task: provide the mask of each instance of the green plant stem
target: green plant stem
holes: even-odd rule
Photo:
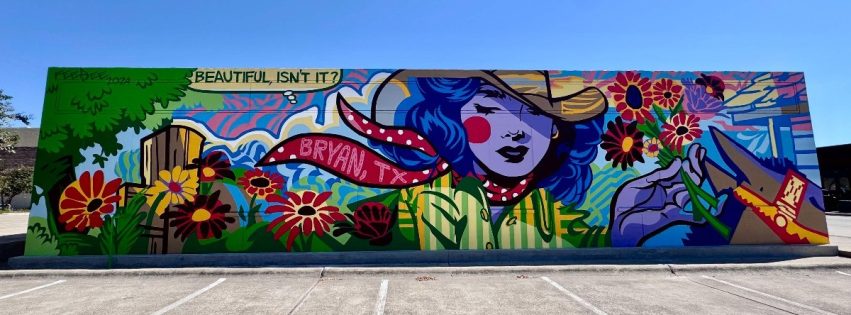
[[[202,182],[201,184],[200,182],[200,189],[199,193],[203,195],[208,195],[210,191],[212,188],[213,183],[209,182],[211,183]]]
[[[148,218],[147,216],[146,225],[148,226],[152,226],[152,223],[153,219],[156,215],[156,210],[163,199],[165,195],[165,193],[161,193],[157,195],[157,196],[149,209]]]
[[[400,197],[403,203],[405,203],[407,210],[410,214],[412,219],[412,224],[414,240],[418,245],[419,243],[419,234],[417,212],[416,206],[418,195],[417,197],[413,197],[412,189],[407,189],[407,193],[409,197],[406,199]]]
[[[256,220],[255,215],[257,211],[255,204],[257,196],[257,194],[253,194],[249,204],[249,208],[247,216],[247,225],[252,225],[256,223]]]
[[[697,188],[696,192],[698,196],[709,204],[711,208],[718,208],[718,200],[713,196],[707,192],[702,189]],[[695,182],[693,187],[698,187]]]
[[[697,192],[702,190],[692,180],[685,171],[680,171],[680,174],[686,186],[691,202],[695,214],[703,218],[708,223],[726,239],[730,240],[730,228],[720,221],[707,209],[703,205],[697,198],[700,194]],[[717,199],[715,203],[717,207]],[[697,216],[696,219],[700,219]]]
[[[660,123],[664,124],[666,120],[666,116],[665,116],[663,111],[661,107],[655,104],[653,104],[653,109],[659,121],[657,124]]]
[[[310,237],[313,235],[311,234],[307,236],[306,236],[302,234],[297,237],[300,239],[302,249],[301,247],[301,250],[302,252],[306,252],[310,251]]]

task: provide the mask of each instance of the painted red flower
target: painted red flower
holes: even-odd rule
[[[59,200],[59,221],[63,222],[67,231],[75,229],[81,232],[88,228],[97,228],[103,225],[102,215],[113,213],[115,205],[121,198],[117,193],[122,181],[117,178],[105,184],[103,171],[97,170],[93,175],[87,171],[82,173],[79,179],[65,188]]]
[[[723,93],[725,89],[725,84],[723,80],[718,77],[714,76],[708,76],[704,74],[701,74],[701,78],[696,79],[695,82],[697,84],[703,86],[707,94],[711,95],[715,98],[720,100],[724,100],[724,97]]]
[[[210,195],[197,195],[193,201],[187,200],[182,204],[174,206],[175,211],[167,212],[166,216],[172,220],[169,225],[176,228],[174,236],[186,240],[192,233],[196,234],[198,239],[205,239],[213,237],[217,238],[221,238],[223,230],[227,229],[227,223],[235,223],[235,218],[228,215],[231,209],[230,205],[221,203],[219,200],[220,191],[216,191]]]
[[[215,151],[202,158],[204,159],[198,158],[193,159],[193,163],[186,167],[189,169],[199,169],[199,180],[202,182],[212,182],[216,180],[227,178],[231,179],[235,179],[235,175],[230,168],[231,166],[230,160],[220,151]]]
[[[350,221],[339,222],[336,226],[334,233],[335,237],[346,233],[350,233],[359,238],[368,240],[371,245],[381,246],[389,244],[392,239],[391,229],[396,220],[396,214],[383,204],[378,202],[366,202],[358,207],[353,214],[346,214]]]
[[[612,162],[612,167],[617,167],[619,163],[621,167],[624,171],[628,166],[632,167],[635,161],[644,162],[642,155],[643,145],[643,132],[638,131],[636,122],[625,123],[620,117],[616,117],[615,121],[609,121],[607,125],[608,131],[601,136],[602,141],[600,145],[606,152],[605,159]]]
[[[650,81],[646,78],[642,78],[638,72],[631,72],[619,73],[617,74],[613,85],[608,86],[608,90],[611,94],[616,103],[616,109],[620,114],[623,119],[630,121],[636,121],[640,124],[646,120],[651,122],[655,120],[650,112],[653,100]]]
[[[282,188],[284,180],[282,175],[265,172],[259,169],[254,169],[248,171],[240,178],[238,182],[245,190],[249,195],[256,195],[261,198],[265,198],[267,196],[272,194],[277,190]]]
[[[681,151],[684,145],[690,143],[701,136],[703,131],[700,129],[699,124],[700,118],[694,115],[688,114],[684,112],[679,112],[679,113],[670,118],[662,127],[660,138],[668,147],[676,150],[677,151]]]
[[[322,237],[326,232],[330,232],[330,227],[336,222],[346,220],[345,216],[339,212],[338,208],[326,203],[332,192],[325,192],[318,194],[312,191],[304,191],[300,193],[286,192],[288,199],[280,195],[268,195],[267,200],[272,204],[266,209],[266,213],[282,213],[282,215],[271,222],[268,227],[268,231],[275,230],[274,239],[280,239],[285,233],[289,232],[286,244],[287,250],[291,250],[294,239],[300,234],[307,235],[314,233]]]
[[[670,79],[661,79],[654,82],[652,86],[652,90],[653,100],[660,106],[664,108],[673,108],[679,102],[682,97],[684,88],[681,84],[677,83]]]

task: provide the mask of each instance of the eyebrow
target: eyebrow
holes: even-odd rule
[[[500,90],[495,88],[495,87],[485,85],[480,88],[477,93],[482,94],[486,97],[491,98],[497,98],[502,99],[508,97],[505,93]]]

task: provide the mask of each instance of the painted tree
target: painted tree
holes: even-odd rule
[[[0,170],[0,205],[5,205],[11,203],[11,198],[17,195],[31,191],[32,184],[33,168],[31,167],[19,167],[4,170]]]
[[[48,202],[47,220],[51,234],[57,237],[60,254],[78,254],[78,244],[97,242],[77,233],[66,233],[64,228],[55,220],[58,212],[58,201],[64,188],[75,180],[74,167],[87,160],[97,164],[103,164],[108,156],[116,155],[123,147],[116,137],[120,132],[131,129],[138,131],[145,127],[143,122],[159,108],[165,108],[169,102],[178,100],[185,95],[193,69],[143,69],[121,68],[85,69],[77,68],[51,68],[49,72],[36,166],[40,173],[34,179],[35,186],[42,188]],[[80,150],[97,145],[101,152],[89,156],[83,156]]]
[[[15,112],[11,104],[12,96],[6,95],[2,89],[0,89],[0,128],[8,127],[13,122],[17,121],[28,125],[30,117],[21,113]],[[0,152],[14,152],[14,147],[18,140],[18,136],[10,132],[0,129],[0,147]]]

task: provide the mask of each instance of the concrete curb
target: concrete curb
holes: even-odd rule
[[[611,265],[725,263],[761,263],[807,257],[838,256],[837,246],[785,245],[742,245],[738,246],[719,246],[664,248],[601,248],[579,249],[474,251],[402,251],[368,252],[290,253],[142,255],[128,255],[111,257],[103,256],[22,256],[10,258],[8,265],[16,269],[63,269],[156,268],[219,267],[414,267],[511,266],[552,265],[585,265],[596,264]]]
[[[312,267],[310,268],[154,268],[132,269],[101,269],[97,270],[87,269],[54,269],[32,270],[0,270],[0,279],[5,278],[28,277],[95,277],[118,276],[172,276],[195,275],[282,275],[305,276],[319,276],[324,269],[321,267]]]
[[[613,274],[633,272],[667,274],[685,272],[719,272],[748,270],[753,271],[802,270],[822,270],[846,268],[851,269],[851,260],[832,257],[825,260],[813,261],[807,259],[764,263],[674,265],[664,264],[626,265],[568,265],[534,266],[492,266],[470,267],[322,267],[300,268],[168,268],[99,270],[77,269],[42,270],[0,270],[0,278],[41,277],[121,277],[150,276],[189,276],[212,275],[220,276],[283,275],[297,277],[320,277],[418,275],[458,276],[465,275],[521,275],[534,276],[560,272],[583,273],[606,273]]]

